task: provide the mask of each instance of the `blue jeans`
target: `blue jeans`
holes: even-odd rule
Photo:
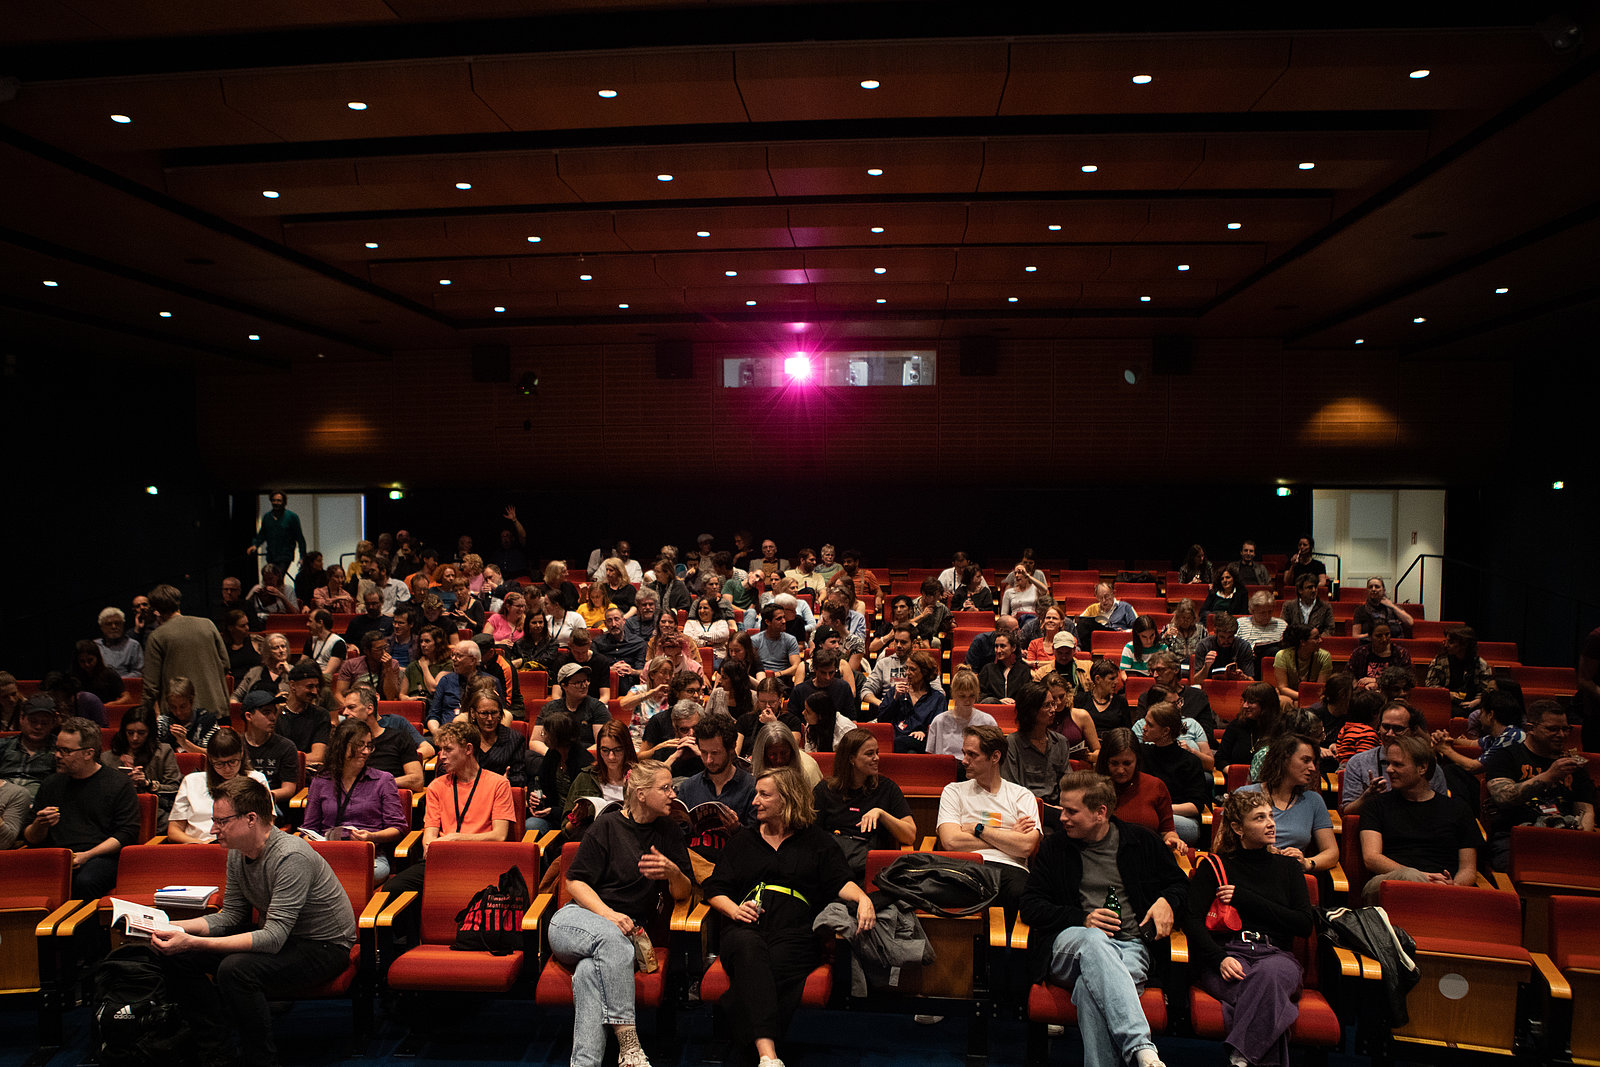
[[[1202,835],[1206,829],[1197,817],[1174,814],[1173,817],[1175,830],[1181,841],[1190,846],[1201,847],[1202,843]]]
[[[1155,1048],[1147,1021],[1139,1004],[1139,994],[1148,973],[1149,956],[1142,942],[1116,940],[1096,928],[1078,927],[1062,931],[1053,942],[1049,976],[1057,983],[1072,988],[1072,999],[1077,1011],[1085,1067],[1111,1067],[1132,1062],[1138,1051]]]
[[[573,972],[572,983],[575,1014],[571,1063],[575,1067],[599,1067],[606,1049],[606,1025],[632,1025],[635,1021],[634,949],[631,941],[616,924],[572,902],[559,909],[549,924],[549,939],[552,955]]]
[[[392,872],[391,861],[389,856],[380,851],[375,854],[374,865],[374,887],[382,885],[389,877]]]

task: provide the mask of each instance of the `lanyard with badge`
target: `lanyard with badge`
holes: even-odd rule
[[[464,806],[461,804],[459,796],[459,781],[452,778],[452,797],[456,819],[456,832],[463,832],[462,827],[465,816],[469,812],[482,775],[481,768],[475,777]]]

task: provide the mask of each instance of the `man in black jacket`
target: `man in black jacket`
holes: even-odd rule
[[[1062,777],[1060,787],[1062,833],[1050,836],[1032,863],[1019,915],[1032,929],[1029,941],[1030,966],[1036,982],[1047,978],[1072,990],[1086,1064],[1131,1064],[1135,1067],[1161,1067],[1162,1063],[1139,1003],[1139,992],[1149,971],[1150,956],[1141,937],[1166,938],[1186,905],[1187,882],[1170,852],[1153,832],[1114,818],[1115,790],[1109,779],[1091,772],[1071,772]]]

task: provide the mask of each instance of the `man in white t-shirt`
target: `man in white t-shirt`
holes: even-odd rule
[[[963,732],[962,756],[967,780],[946,785],[941,794],[937,822],[941,850],[976,852],[999,870],[1001,882],[999,901],[1011,922],[1028,879],[1027,859],[1038,850],[1042,837],[1038,824],[1038,801],[1027,788],[1002,778],[1000,768],[1006,752],[1006,738],[997,726],[972,726]]]

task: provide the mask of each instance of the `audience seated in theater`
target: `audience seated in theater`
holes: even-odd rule
[[[250,633],[248,616],[242,610],[232,609],[217,623],[223,638],[228,661],[228,672],[232,679],[241,679],[262,663],[261,651],[266,638]]]
[[[1021,658],[1022,648],[1015,630],[996,630],[993,643],[994,660],[979,670],[982,703],[1014,703],[1020,690],[1032,682],[1032,674],[1026,662]]]
[[[929,727],[925,751],[930,754],[948,755],[961,759],[964,731],[970,727],[981,726],[998,726],[997,721],[987,712],[975,707],[980,695],[980,687],[976,673],[964,666],[953,676],[950,691],[950,701],[948,709],[935,717]]]
[[[1210,809],[1212,798],[1212,779],[1210,771],[1196,754],[1180,742],[1185,722],[1175,704],[1163,701],[1153,704],[1145,718],[1141,720],[1143,745],[1140,756],[1142,772],[1160,780],[1168,790],[1175,830],[1184,844],[1203,848],[1201,814]]]
[[[619,704],[622,710],[630,716],[630,727],[636,743],[644,739],[646,725],[663,710],[671,706],[672,701],[669,696],[670,682],[677,671],[675,663],[665,656],[659,655],[647,661],[646,668],[636,684],[631,687],[620,699]]]
[[[535,721],[528,746],[533,752],[544,754],[547,741],[546,730],[549,717],[559,712],[567,715],[580,731],[586,744],[598,735],[599,729],[613,719],[606,705],[588,694],[592,686],[590,668],[578,663],[568,663],[558,672],[559,692],[541,708]]]
[[[1038,681],[1047,691],[1044,713],[1050,720],[1051,728],[1067,740],[1072,758],[1092,764],[1097,758],[1100,745],[1097,728],[1088,712],[1074,705],[1073,700],[1076,690],[1063,674],[1052,671]]]
[[[1228,724],[1218,744],[1215,755],[1216,765],[1223,767],[1236,764],[1250,764],[1255,754],[1266,742],[1279,718],[1281,705],[1279,697],[1273,687],[1265,683],[1255,682],[1244,687],[1239,696],[1239,711],[1234,720]]]
[[[220,633],[208,619],[182,615],[180,591],[169,585],[159,585],[150,591],[149,602],[160,627],[146,639],[142,706],[154,706],[172,678],[179,676],[190,679],[194,687],[194,703],[197,708],[221,713],[229,706],[226,685],[227,654]]]
[[[730,835],[741,827],[754,825],[754,814],[751,804],[754,794],[754,779],[741,765],[735,754],[737,732],[733,721],[721,713],[710,713],[703,715],[693,729],[704,767],[702,771],[683,780],[679,787],[679,798],[689,810],[708,803],[719,803],[727,807],[721,826],[707,825],[688,843],[695,853],[714,864]]]
[[[909,629],[914,636],[917,629],[913,623],[913,599],[903,595],[896,595],[890,600],[884,612],[884,619],[877,624],[874,635],[867,644],[867,652],[874,654],[880,653],[892,642],[894,629],[904,627]]]
[[[19,734],[0,739],[0,778],[24,789],[32,799],[37,793],[40,785],[56,771],[54,740],[60,718],[55,701],[47,695],[37,694],[21,705],[18,718]]]
[[[392,877],[385,887],[391,893],[422,890],[428,848],[436,841],[462,840],[511,841],[516,813],[510,786],[503,776],[481,769],[476,759],[479,738],[477,728],[469,720],[444,724],[438,734],[439,772],[427,788],[422,841],[422,858]]]
[[[396,787],[419,792],[425,787],[422,762],[435,757],[435,749],[404,716],[393,714],[378,714],[377,696],[370,688],[363,685],[352,690],[341,699],[340,714],[347,719],[358,719],[367,723],[373,748],[367,759],[368,766],[387,772],[396,779]],[[496,721],[500,728],[494,736],[501,745],[514,745],[520,755],[525,757],[525,746],[520,735]],[[474,697],[486,691],[494,698],[497,708],[503,708],[491,686],[473,690]],[[504,774],[503,766],[484,763],[485,768]],[[473,720],[482,730],[483,720],[475,714]],[[512,785],[524,785],[520,777]]]
[[[1322,682],[1333,672],[1333,665],[1330,653],[1321,648],[1321,633],[1298,623],[1291,623],[1286,626],[1281,643],[1283,647],[1275,654],[1273,666],[1279,695],[1285,701],[1296,703],[1299,699],[1299,690],[1303,682]]]
[[[1018,692],[1015,707],[1017,730],[1006,737],[1006,748],[1000,772],[1006,780],[1024,787],[1042,803],[1042,827],[1047,830],[1055,829],[1058,788],[1061,775],[1070,769],[1074,744],[1054,728],[1055,719],[1049,689],[1043,683],[1028,681]]]
[[[237,683],[232,694],[234,700],[243,701],[245,695],[253,689],[262,689],[266,691],[288,691],[290,645],[288,637],[280,632],[265,635],[258,664],[241,674],[236,674]]]
[[[1041,611],[1038,617],[1039,635],[1029,642],[1024,658],[1036,679],[1057,668],[1055,651],[1057,634],[1065,633],[1065,617],[1061,607],[1053,603]],[[1076,636],[1073,632],[1070,648],[1076,650]]]
[[[864,597],[877,597],[882,588],[882,583],[871,569],[861,569],[859,551],[848,548],[840,553],[841,572],[840,576],[849,578],[855,585],[859,594]]]
[[[813,789],[822,779],[821,769],[811,755],[803,750],[789,726],[780,720],[763,725],[757,732],[752,745],[751,766],[752,776],[759,779],[762,774],[775,769],[792,768],[800,775],[807,790]]]
[[[1206,628],[1200,619],[1199,612],[1193,600],[1186,597],[1176,603],[1171,619],[1161,632],[1160,643],[1170,652],[1174,653],[1185,665],[1198,652],[1201,641],[1207,636]]]
[[[322,685],[322,676],[314,662],[302,658],[291,670],[289,676],[289,692],[279,713],[276,731],[290,738],[298,750],[307,754],[308,765],[321,763],[325,755],[325,747],[330,729],[330,718],[318,701]]]
[[[1058,675],[1068,687],[1071,695],[1076,696],[1083,688],[1086,681],[1085,672],[1080,671],[1076,660],[1077,642],[1074,632],[1064,629],[1052,638],[1051,658],[1042,665],[1031,669],[1034,680],[1041,681],[1049,675]]]
[[[101,762],[109,768],[128,775],[138,793],[153,794],[157,801],[156,833],[163,833],[181,777],[172,746],[155,740],[157,717],[152,710],[141,708],[130,708],[124,714],[118,729],[112,736],[108,748],[101,754]]]
[[[704,711],[697,694],[684,689],[670,705],[668,710],[655,718],[645,732],[644,741],[639,751],[641,759],[649,758],[662,762],[673,772],[674,778],[683,778],[699,773],[703,768],[694,731]],[[704,686],[697,676],[678,675],[688,680],[684,685]]]
[[[1315,920],[1302,874],[1289,857],[1281,853],[1283,832],[1275,811],[1259,793],[1238,791],[1225,800],[1221,814],[1221,839],[1215,862],[1196,863],[1183,924],[1187,933],[1196,984],[1224,1004],[1228,1031],[1223,1043],[1231,1064],[1289,1067],[1288,1035],[1298,1017],[1297,999],[1304,975],[1292,949],[1294,939],[1312,934]],[[1232,906],[1240,916],[1241,931],[1207,929],[1206,918],[1215,900]]]
[[[614,602],[606,611],[606,630],[594,640],[594,650],[636,673],[645,667],[649,631],[641,631],[636,627],[630,625],[635,619],[625,618],[622,609]]]
[[[1008,922],[1015,916],[1026,883],[1030,857],[1037,852],[1042,838],[1038,799],[1028,788],[1004,777],[1001,770],[1008,753],[1008,741],[997,726],[968,726],[963,733],[962,760],[965,779],[943,786],[937,816],[939,847],[944,850],[978,852],[986,865],[994,864],[1000,876],[1000,894],[996,902],[1005,909]]]
[[[241,734],[231,730],[218,730],[207,744],[204,768],[186,775],[181,780],[174,801],[166,834],[171,840],[181,843],[211,843],[218,840],[213,821],[213,793],[222,783],[240,776],[252,778],[270,791],[270,785],[264,775],[252,765]]]
[[[1169,649],[1153,654],[1149,660],[1149,672],[1155,684],[1179,695],[1181,715],[1199,724],[1209,745],[1220,727],[1205,691],[1197,684],[1184,684],[1181,671],[1183,660]],[[1149,689],[1139,697],[1135,718],[1142,717],[1150,705]]]
[[[1315,575],[1305,574],[1295,581],[1296,598],[1285,603],[1280,616],[1288,623],[1303,625],[1323,636],[1331,635],[1335,629],[1331,606],[1318,596],[1319,583]]]
[[[965,663],[977,673],[994,661],[994,640],[1001,632],[1017,632],[1016,619],[1012,616],[1002,614],[996,616],[994,629],[975,636],[968,646]]]
[[[264,627],[264,621],[254,614],[249,603],[243,596],[242,584],[238,578],[229,576],[223,579],[220,586],[221,610],[212,618],[220,631],[225,628],[224,620],[232,610],[244,611],[249,623],[249,629],[253,632],[260,632]],[[300,571],[296,579],[297,598],[302,600],[309,599],[316,584],[320,584],[321,567],[319,562],[314,570],[309,569],[309,561],[303,561]],[[305,595],[301,598],[298,593],[302,579],[307,579],[309,584],[305,585]],[[320,561],[320,554],[312,553]]]
[[[948,641],[953,625],[953,617],[944,602],[945,590],[936,577],[927,577],[921,583],[921,594],[911,606],[911,614],[908,620],[917,638],[936,647],[943,647]]]
[[[809,590],[818,601],[827,590],[827,578],[816,570],[818,560],[816,550],[809,548],[803,548],[798,551],[795,566],[784,571],[783,577],[789,579],[793,584],[789,591],[796,592]]]
[[[1373,575],[1366,582],[1367,599],[1356,608],[1352,619],[1351,634],[1359,639],[1370,634],[1373,623],[1380,619],[1388,621],[1395,636],[1410,637],[1414,621],[1412,616],[1402,610],[1388,597],[1383,579]]]
[[[1489,793],[1489,847],[1495,870],[1510,871],[1512,828],[1521,825],[1555,826],[1590,832],[1595,830],[1595,788],[1564,707],[1552,700],[1534,700],[1528,707],[1523,725],[1524,737],[1520,743],[1501,746],[1483,760],[1483,773]]]
[[[1393,641],[1394,627],[1387,619],[1380,618],[1373,621],[1366,641],[1358,645],[1347,662],[1350,673],[1356,678],[1360,686],[1377,688],[1378,679],[1388,668],[1397,667],[1410,672],[1411,660],[1408,650]]]
[[[311,602],[303,607],[307,613],[318,608],[332,613],[351,614],[355,613],[355,600],[352,594],[345,588],[346,574],[342,566],[335,564],[326,570],[324,584],[313,590]]]
[[[831,835],[843,851],[855,878],[864,880],[867,850],[894,849],[915,844],[917,828],[909,806],[898,784],[879,772],[879,742],[870,732],[859,728],[847,731],[836,746],[833,773],[814,788],[813,801],[819,827]]]
[[[619,720],[613,720],[601,728],[596,744],[596,760],[576,774],[567,790],[561,813],[564,817],[569,815],[578,801],[584,797],[599,798],[621,801],[625,799],[625,784],[628,775],[639,760],[632,736],[626,725]]]
[[[1272,576],[1266,565],[1257,559],[1257,546],[1253,540],[1246,540],[1241,544],[1240,558],[1228,566],[1237,568],[1240,584],[1264,586],[1271,584]]]
[[[22,707],[24,703],[17,680],[10,672],[0,671],[0,732],[14,731],[18,730]]]
[[[553,676],[560,660],[561,652],[560,644],[552,632],[549,618],[541,608],[529,612],[521,636],[511,645],[507,655],[513,667],[518,670],[541,670]]]
[[[1016,616],[1021,623],[1028,617],[1037,615],[1037,603],[1041,594],[1049,596],[1048,584],[1038,572],[1024,563],[1018,563],[1009,573],[999,608],[1000,613]]]
[[[147,645],[148,636],[156,629],[159,624],[151,605],[149,597],[144,595],[136,595],[131,599],[132,617],[127,626],[127,633],[143,646]]]
[[[467,691],[474,680],[480,678],[489,679],[502,694],[505,690],[503,680],[498,671],[485,668],[482,651],[473,641],[462,640],[449,647],[449,655],[453,670],[447,674],[439,675],[434,694],[425,714],[427,730],[437,738],[440,728],[456,719]]]
[[[810,792],[794,773],[782,770],[757,776],[754,804],[758,826],[731,838],[713,873],[702,886],[708,905],[722,917],[721,960],[731,982],[719,1005],[730,1030],[735,1063],[747,1060],[752,1049],[764,1067],[779,1065],[776,1042],[785,1032],[800,1001],[806,977],[820,960],[812,927],[821,909],[838,899],[853,909],[857,931],[871,930],[876,920],[874,904],[852,877],[841,850],[816,822]]]
[[[1276,649],[1272,647],[1282,642],[1288,625],[1282,618],[1272,617],[1274,601],[1271,592],[1263,590],[1251,594],[1249,601],[1250,614],[1239,622],[1238,638],[1248,643],[1258,659],[1270,653],[1275,653]]]
[[[1209,773],[1216,764],[1210,738],[1215,735],[1208,734],[1201,723],[1182,714],[1180,690],[1158,684],[1151,686],[1145,695],[1149,697],[1148,703],[1141,697],[1141,717],[1136,720],[1131,728],[1136,738],[1144,741],[1144,733],[1150,711],[1163,706],[1171,708],[1178,716],[1175,732],[1174,742],[1197,757],[1201,762],[1203,769]]]
[[[1285,590],[1297,588],[1302,578],[1311,578],[1316,581],[1318,589],[1328,586],[1328,579],[1325,565],[1314,557],[1314,539],[1308,535],[1303,535],[1298,539],[1295,553],[1289,557],[1289,567],[1282,575],[1282,586]]]
[[[1149,660],[1155,654],[1165,650],[1165,646],[1161,643],[1159,627],[1150,615],[1139,615],[1133,623],[1129,642],[1124,646],[1120,658],[1119,665],[1124,681],[1129,674],[1142,676],[1149,674]]]
[[[1255,655],[1249,643],[1238,636],[1239,624],[1232,614],[1220,613],[1212,619],[1212,633],[1201,640],[1196,651],[1195,681],[1202,681],[1211,677],[1232,680],[1254,679],[1256,675]]]
[[[1265,749],[1258,781],[1242,787],[1240,791],[1260,791],[1266,794],[1277,829],[1276,850],[1296,861],[1303,872],[1327,872],[1339,860],[1339,846],[1326,803],[1319,790],[1318,742],[1315,737],[1280,731]]]
[[[859,706],[859,689],[864,680],[864,672],[861,661],[863,645],[859,637],[838,628],[839,620],[832,614],[838,610],[832,604],[824,607],[823,619],[832,621],[819,626],[813,636],[813,656],[808,668],[814,672],[816,654],[826,650],[840,656],[838,667],[839,677],[850,690],[850,710],[852,714]]]
[[[23,835],[29,847],[67,848],[73,852],[72,896],[78,899],[95,899],[107,893],[115,882],[118,854],[124,846],[137,842],[141,816],[131,776],[107,769],[100,760],[102,742],[99,725],[80,717],[64,718],[55,739],[54,751],[56,770],[39,785]]]
[[[649,657],[663,656],[670,661],[675,673],[688,672],[703,676],[705,669],[697,652],[694,642],[681,632],[675,615],[665,614],[658,618],[655,632],[648,646]]]
[[[716,658],[720,660],[730,634],[730,625],[727,619],[720,617],[716,599],[702,597],[694,602],[684,626],[684,633],[695,641],[698,647],[709,647],[714,650]]]
[[[280,693],[270,693],[258,690],[247,694],[242,711],[243,730],[242,737],[250,768],[260,774],[268,786],[278,810],[284,810],[298,790],[299,754],[290,738],[276,732],[276,722],[287,699]]]
[[[1486,693],[1476,716],[1478,753],[1475,757],[1456,750],[1448,730],[1436,730],[1431,734],[1435,750],[1441,759],[1453,763],[1469,775],[1480,775],[1485,767],[1483,761],[1501,748],[1521,743],[1526,739],[1522,724],[1524,712],[1521,703],[1510,693],[1497,690]]]
[[[1060,782],[1063,833],[1049,835],[1032,864],[1019,915],[1031,928],[1028,952],[1031,978],[1038,983],[1048,979],[1073,989],[1085,1064],[1130,1064],[1134,1067],[1156,1067],[1161,1061],[1139,1002],[1139,991],[1149,975],[1150,957],[1139,928],[1148,923],[1156,940],[1168,937],[1186,906],[1188,884],[1173,857],[1155,833],[1113,814],[1117,795],[1112,782],[1094,772],[1071,772]],[[1114,892],[1121,911],[1105,907]]]
[[[1179,579],[1184,584],[1212,584],[1214,569],[1212,563],[1207,559],[1204,548],[1198,544],[1192,544],[1179,568]]]
[[[571,900],[550,919],[549,934],[552,956],[572,971],[572,991],[575,1008],[571,1060],[574,1067],[600,1067],[605,1055],[608,1026],[619,1044],[618,1067],[650,1067],[635,1027],[634,990],[635,948],[630,935],[646,929],[659,911],[664,893],[679,901],[687,900],[693,890],[691,863],[680,828],[669,814],[675,794],[670,771],[655,761],[641,761],[628,776],[624,806],[600,814],[580,842],[577,853],[564,875]]]
[[[393,775],[371,764],[373,751],[372,720],[351,717],[340,724],[330,739],[329,757],[322,773],[310,779],[303,828],[331,839],[369,840],[374,846],[374,885],[381,885],[391,874],[393,846],[400,840],[409,825],[409,812],[403,807]]]
[[[934,655],[923,649],[910,653],[903,676],[896,681],[894,689],[879,707],[879,720],[892,723],[894,730],[894,752],[921,753],[927,751],[928,732],[934,719],[945,711],[947,704],[946,696],[936,685],[939,669]],[[1026,668],[1017,663],[1014,674],[1027,678]],[[995,670],[995,664],[985,670]]]
[[[791,568],[790,561],[779,556],[776,544],[771,538],[764,538],[760,546],[760,556],[752,560],[748,569],[753,573],[760,572],[770,584],[781,576]]]
[[[824,692],[812,691],[801,705],[800,715],[802,726],[799,736],[807,752],[833,752],[844,735],[856,727],[855,722],[838,712],[828,694]]]
[[[1397,737],[1413,735],[1427,739],[1426,720],[1419,710],[1397,701],[1384,705],[1377,723],[1378,743],[1371,748],[1356,754],[1345,764],[1340,802],[1340,814],[1360,814],[1371,799],[1389,790],[1392,786],[1385,773],[1384,746]],[[1435,762],[1424,772],[1428,777],[1428,784],[1436,793],[1447,793],[1447,785],[1442,769]]]
[[[689,590],[683,581],[678,578],[671,563],[662,557],[653,565],[653,578],[640,592],[647,590],[655,595],[659,605],[663,606],[663,613],[670,612],[674,614],[680,610],[687,610],[690,606],[692,598]]]
[[[442,629],[436,625],[426,624],[419,628],[417,638],[417,655],[406,669],[402,698],[431,702],[439,680],[447,673],[449,641]]]
[[[1339,728],[1334,740],[1334,757],[1339,767],[1344,767],[1354,756],[1371,748],[1377,744],[1379,718],[1389,701],[1377,688],[1355,688],[1350,695],[1345,721]]]
[[[382,612],[382,596],[374,589],[368,589],[361,597],[363,611],[352,619],[343,636],[344,642],[358,649],[368,632],[379,632],[389,635],[393,633],[393,619]],[[444,620],[451,620],[452,616],[440,613],[434,621],[444,627]],[[461,623],[457,617],[448,628],[453,630]],[[425,608],[428,597],[423,597]]]
[[[1477,652],[1477,641],[1475,633],[1470,627],[1461,626],[1446,634],[1443,651],[1433,660],[1427,671],[1425,685],[1447,688],[1451,695],[1452,707],[1456,715],[1465,715],[1477,708],[1485,689],[1493,680],[1493,671]]]
[[[509,648],[521,640],[526,634],[529,612],[527,598],[521,591],[511,591],[505,597],[499,610],[487,616],[484,631],[494,639],[496,644]]]
[[[954,610],[987,612],[996,610],[997,606],[994,593],[984,577],[980,566],[974,561],[969,560],[957,579],[957,583],[951,594],[950,603]]]
[[[1167,846],[1174,849],[1182,847],[1172,814],[1170,793],[1162,780],[1143,771],[1141,767],[1144,747],[1130,729],[1116,729],[1105,735],[1096,771],[1110,780],[1115,789],[1116,799],[1115,814],[1120,821],[1144,827],[1158,834]]]
[[[619,667],[617,673],[624,678],[637,673],[625,664],[619,665],[610,657],[596,651],[593,640],[587,629],[581,628],[573,632],[570,645],[559,659],[555,672],[549,676],[555,684],[553,695],[560,696],[559,674],[567,665],[574,664],[588,668],[591,678],[589,694],[603,703],[611,699],[610,681],[614,667]]]
[[[1096,600],[1081,611],[1076,628],[1080,646],[1089,647],[1091,642],[1090,635],[1096,631],[1114,631],[1123,632],[1131,630],[1137,614],[1132,606],[1116,598],[1114,582],[1102,581],[1095,585]]]
[[[1116,664],[1104,659],[1094,661],[1089,671],[1089,687],[1075,695],[1075,705],[1088,713],[1102,739],[1109,730],[1132,726],[1133,716],[1123,694],[1119,689],[1119,671]]]
[[[115,702],[122,697],[124,689],[122,676],[107,666],[103,658],[101,647],[97,641],[85,639],[76,642],[74,649],[74,659],[70,669],[67,673],[77,690],[91,694],[104,704]]]
[[[143,647],[125,633],[126,615],[117,607],[108,607],[100,611],[97,622],[102,635],[94,641],[99,647],[105,666],[123,678],[142,678],[144,654]]]
[[[1239,564],[1233,563],[1216,571],[1216,580],[1202,604],[1200,613],[1203,620],[1207,620],[1213,632],[1217,632],[1222,615],[1239,617],[1248,611],[1248,592]]]
[[[392,638],[380,631],[369,631],[363,638],[359,653],[348,655],[334,677],[334,692],[336,699],[356,685],[364,685],[374,690],[384,700],[399,700],[404,680],[403,668],[390,651]]]
[[[1471,812],[1463,801],[1435,790],[1429,782],[1430,773],[1436,771],[1436,757],[1428,737],[1409,732],[1383,741],[1383,760],[1390,788],[1362,806],[1360,832],[1363,863],[1372,876],[1361,893],[1364,904],[1376,904],[1382,881],[1393,880],[1470,886],[1476,883],[1478,849],[1483,842]]]
[[[776,678],[766,677],[758,681],[751,690],[750,709],[735,718],[739,734],[738,755],[749,760],[753,755],[754,738],[760,728],[770,722],[781,721],[792,731],[801,730],[804,724],[799,716],[790,714],[786,709],[781,686]],[[724,670],[736,684],[743,667],[737,663],[729,663]],[[726,708],[731,713],[735,707],[731,702]]]
[[[315,987],[345,970],[358,935],[347,894],[326,861],[307,842],[273,827],[271,798],[259,784],[245,778],[223,784],[216,799],[219,840],[228,847],[227,876],[220,913],[181,921],[152,935],[152,947],[164,956],[163,968],[175,1001],[186,1006],[203,1063],[277,1064],[268,998]],[[260,915],[260,926],[253,926],[253,915]]]
[[[283,569],[270,564],[262,568],[260,582],[251,588],[245,596],[251,611],[258,616],[281,614],[297,614],[301,610],[292,588],[286,585]]]
[[[210,710],[196,707],[195,686],[185,677],[171,677],[168,681],[157,722],[157,740],[170,745],[178,752],[204,753],[207,742],[218,728],[218,716]]]

